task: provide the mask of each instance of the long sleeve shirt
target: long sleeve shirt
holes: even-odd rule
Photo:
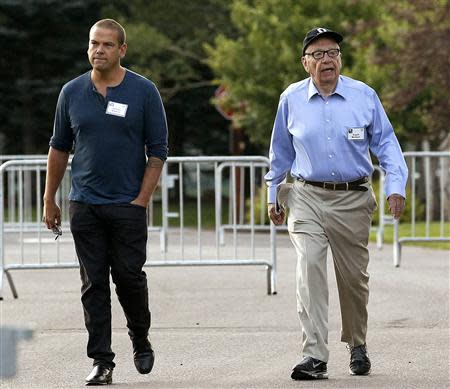
[[[270,160],[270,169],[265,177],[268,187],[268,203],[274,203],[276,199],[276,187],[285,180],[288,170],[293,177],[305,180],[324,182],[349,182],[372,174],[373,170],[369,149],[378,159],[381,167],[386,174],[385,189],[386,196],[396,193],[405,197],[405,190],[408,172],[403,154],[391,124],[375,91],[364,83],[345,76],[340,76],[334,93],[327,97],[322,97],[310,78],[292,84],[281,94],[272,134],[269,156]]]
[[[156,157],[162,160],[167,158],[167,141],[168,133],[165,112],[157,87],[149,80],[127,69],[123,82],[114,87],[108,87],[106,97],[102,96],[96,89],[88,72],[67,83],[61,91],[56,109],[53,135],[49,145],[57,150],[70,151],[74,148],[74,156],[72,162],[72,187],[68,199],[93,204],[103,204],[131,202],[139,193],[146,166],[146,157]]]

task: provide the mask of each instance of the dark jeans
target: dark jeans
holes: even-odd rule
[[[148,305],[148,292],[146,275],[142,268],[146,260],[147,226],[146,221],[146,209],[137,205],[123,204],[93,205],[71,201],[70,206],[70,225],[80,266],[80,270],[82,285],[81,294],[85,323],[89,336],[87,348],[87,356],[94,359],[94,365],[101,364],[108,367],[114,367],[114,354],[111,348],[111,304],[109,274],[111,273],[112,279],[116,287],[117,296],[125,314],[130,337],[147,337],[150,326],[151,317]]]

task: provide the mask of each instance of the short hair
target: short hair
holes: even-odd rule
[[[116,21],[112,19],[102,19],[98,21],[91,27],[91,31],[94,27],[104,28],[116,31],[117,32],[119,45],[122,46],[126,41],[126,33],[124,27]]]

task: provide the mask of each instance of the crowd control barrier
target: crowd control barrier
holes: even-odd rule
[[[400,224],[397,220],[394,222],[393,257],[394,266],[399,267],[401,262],[401,248],[403,243],[408,242],[450,242],[450,233],[446,229],[446,225],[449,221],[449,206],[450,184],[449,180],[450,164],[450,152],[404,152],[404,156],[408,165],[409,171],[408,185],[410,193],[406,201],[410,203],[411,207],[410,215],[411,225],[410,235],[406,237],[403,233],[400,238]],[[431,228],[433,220],[438,224],[438,233],[432,233]],[[424,233],[419,233],[418,228],[418,223],[424,224]],[[422,210],[422,215],[419,214],[419,210]]]
[[[229,182],[234,182],[236,189],[237,196],[228,195],[228,218],[217,220],[219,235],[219,242],[223,244],[226,231],[243,230],[249,230],[253,229],[259,231],[270,230],[270,224],[268,223],[267,208],[267,187],[265,183],[264,177],[268,170],[266,163],[252,164],[253,174],[246,174],[246,170],[249,166],[242,165],[237,167],[228,162],[223,162],[218,171],[220,179],[218,183],[224,182],[227,175],[229,175]],[[380,182],[379,189],[377,194],[378,208],[378,224],[372,225],[371,230],[376,231],[376,245],[378,249],[383,249],[385,226],[393,224],[393,217],[389,215],[385,214],[385,201],[384,189],[385,173],[378,165],[374,165],[374,171],[371,177],[372,180],[376,174]],[[257,209],[255,213],[251,212],[254,217],[251,221],[248,217],[249,209],[249,204],[256,205]],[[224,206],[221,197],[218,200],[217,212],[222,213]],[[277,226],[277,231],[287,231],[287,220],[281,225]],[[257,198],[257,204],[250,200],[250,189],[252,189],[254,194]],[[230,185],[229,189],[231,192],[232,188]]]
[[[14,165],[16,166],[6,169],[3,183],[7,188],[5,193],[7,214],[4,215],[4,228],[6,232],[37,231],[42,230],[42,224],[40,219],[35,216],[39,209],[37,206],[41,200],[41,194],[40,190],[28,190],[36,185],[36,189],[38,185],[44,186],[45,174],[45,167],[33,168],[29,166]],[[61,210],[63,223],[63,228],[68,229],[69,205],[69,201],[68,197],[71,185],[71,161],[72,157],[70,157],[68,163],[67,171],[63,178],[57,193]],[[0,155],[0,164],[10,161],[47,160],[47,155]],[[161,227],[154,225],[153,198],[149,205],[148,220],[148,230],[160,232],[161,250],[164,250],[163,241],[163,232]],[[160,196],[160,192],[156,191],[155,198],[164,204],[167,203],[167,199]],[[166,177],[167,185],[170,185],[170,177]]]
[[[236,196],[231,195],[231,185],[226,185],[224,190],[228,188],[227,196],[221,196],[218,200],[217,207],[220,214],[226,209],[228,215],[216,221],[219,229],[219,242],[223,244],[226,231],[249,231],[253,228],[257,231],[269,231],[270,227],[268,220],[266,206],[266,198],[267,188],[264,180],[264,176],[268,170],[266,163],[253,164],[254,172],[252,181],[247,166],[236,166],[231,170],[231,162],[222,162],[219,172],[221,176],[220,183],[231,183],[233,171],[235,176]],[[18,169],[9,169],[6,173],[6,180],[8,184],[7,203],[8,217],[5,223],[5,229],[9,231],[19,231],[22,227],[27,230],[36,230],[41,227],[39,221],[34,220],[30,217],[32,213],[34,201],[31,197],[31,191],[26,191],[23,198],[23,207],[19,207],[16,194],[18,178]],[[170,210],[168,193],[176,184],[178,174],[168,174],[167,164],[161,177],[161,192],[157,192],[154,198],[162,204],[162,222],[156,226],[154,219],[155,212],[154,207],[154,201],[150,202],[148,217],[149,230],[160,232],[160,248],[163,253],[167,248],[167,227],[170,220],[178,218],[178,213]],[[383,193],[385,174],[379,166],[375,164],[372,179],[376,175],[380,181],[379,190],[377,194],[378,206],[378,223],[373,225],[371,229],[376,232],[377,249],[381,249],[383,245],[385,226],[393,224],[393,218],[385,213],[384,191]],[[64,216],[63,220],[68,220],[68,193],[70,189],[70,171],[64,177],[60,188],[61,192],[60,201],[61,208]],[[46,159],[47,155],[2,155],[0,159],[0,163],[10,160]],[[255,209],[252,225],[248,216],[250,203],[254,205]],[[250,202],[249,186],[253,186],[254,193],[257,202]],[[30,179],[29,172],[24,171],[24,186],[29,186]],[[277,227],[277,231],[288,231],[285,223]],[[19,208],[22,210],[24,222],[20,222]],[[233,206],[238,210],[233,214]]]
[[[218,172],[222,163],[232,163],[234,171],[242,166],[269,164],[268,159],[263,157],[169,157],[164,167],[159,188],[155,195],[156,200],[149,205],[149,213],[153,216],[149,228],[148,260],[144,266],[214,266],[219,265],[262,266],[266,268],[267,294],[276,294],[276,230],[273,224],[264,235],[253,229],[246,231],[238,231],[236,227],[228,236],[227,243],[223,247],[219,243],[219,232],[218,223],[222,216],[217,211],[217,205],[229,192],[223,192],[224,188],[230,186],[234,194],[238,189],[234,178],[231,183],[221,181]],[[14,297],[18,296],[11,274],[11,270],[30,269],[41,269],[74,268],[78,266],[68,223],[68,214],[65,203],[70,187],[65,188],[61,186],[57,194],[57,202],[62,205],[62,223],[63,235],[56,240],[41,221],[42,217],[42,197],[45,183],[46,159],[7,160],[0,167],[0,300],[3,296],[3,279],[7,279]],[[255,206],[250,203],[251,215],[255,212]],[[27,204],[23,199],[28,195],[31,200]],[[16,197],[12,206],[10,195]],[[29,209],[27,217],[24,210],[27,206]],[[16,210],[12,215],[10,205]],[[70,165],[66,176],[70,175]],[[258,201],[254,197],[252,203]]]
[[[376,231],[376,245],[377,249],[381,250],[383,246],[384,240],[385,225],[393,225],[394,221],[393,216],[386,214],[385,203],[384,185],[385,183],[385,174],[379,165],[374,165],[374,171],[371,177],[372,181],[375,174],[378,174],[379,184],[378,192],[377,196],[378,210],[378,225],[373,225],[371,229]]]
[[[176,183],[172,192],[162,196],[169,199],[167,207],[163,208],[163,217],[166,250],[162,251],[163,259],[154,264],[160,266],[183,266],[250,265],[265,266],[266,272],[267,294],[276,294],[276,229],[273,223],[265,233],[258,233],[257,228],[251,228],[247,231],[240,230],[237,221],[239,207],[236,202],[241,189],[237,184],[236,177],[241,168],[247,168],[250,176],[263,163],[266,169],[269,165],[268,158],[257,156],[223,157],[198,156],[200,157],[169,157],[164,167],[163,175],[172,178]],[[226,215],[221,207],[225,196],[233,196],[232,209],[234,216],[234,223],[225,245],[220,243],[220,227]],[[256,212],[258,200],[254,192],[254,184],[248,189],[254,193],[249,199],[249,216],[251,219]],[[195,220],[195,228],[186,228],[186,206],[189,202],[195,211],[194,215],[189,216]],[[227,182],[220,173],[225,165],[232,167],[231,179]],[[173,245],[179,254],[177,259],[168,260],[168,253],[173,251]],[[162,185],[162,191],[170,191],[169,187]],[[207,204],[213,204],[213,208],[208,208]]]

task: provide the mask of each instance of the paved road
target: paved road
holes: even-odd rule
[[[290,379],[290,369],[300,358],[301,339],[295,304],[295,256],[287,236],[281,233],[278,237],[278,295],[266,296],[265,271],[262,267],[207,267],[149,268],[150,297],[153,319],[151,338],[157,357],[153,372],[146,377],[135,372],[123,315],[117,299],[113,297],[113,348],[116,353],[116,366],[113,379],[116,388],[403,388],[450,388],[449,361],[449,252],[404,246],[402,268],[393,268],[391,245],[379,251],[371,245],[369,322],[368,343],[374,371],[369,377],[352,377],[348,375],[349,354],[339,340],[340,320],[336,288],[332,266],[329,260],[330,304],[330,343],[329,380],[317,382],[295,382]],[[0,303],[1,324],[34,328],[33,340],[19,342],[17,376],[1,382],[0,388],[81,388],[92,364],[85,355],[86,338],[79,295],[79,277],[77,269],[60,270],[21,270],[12,272],[20,297],[13,301],[9,288],[5,285],[4,301]]]

